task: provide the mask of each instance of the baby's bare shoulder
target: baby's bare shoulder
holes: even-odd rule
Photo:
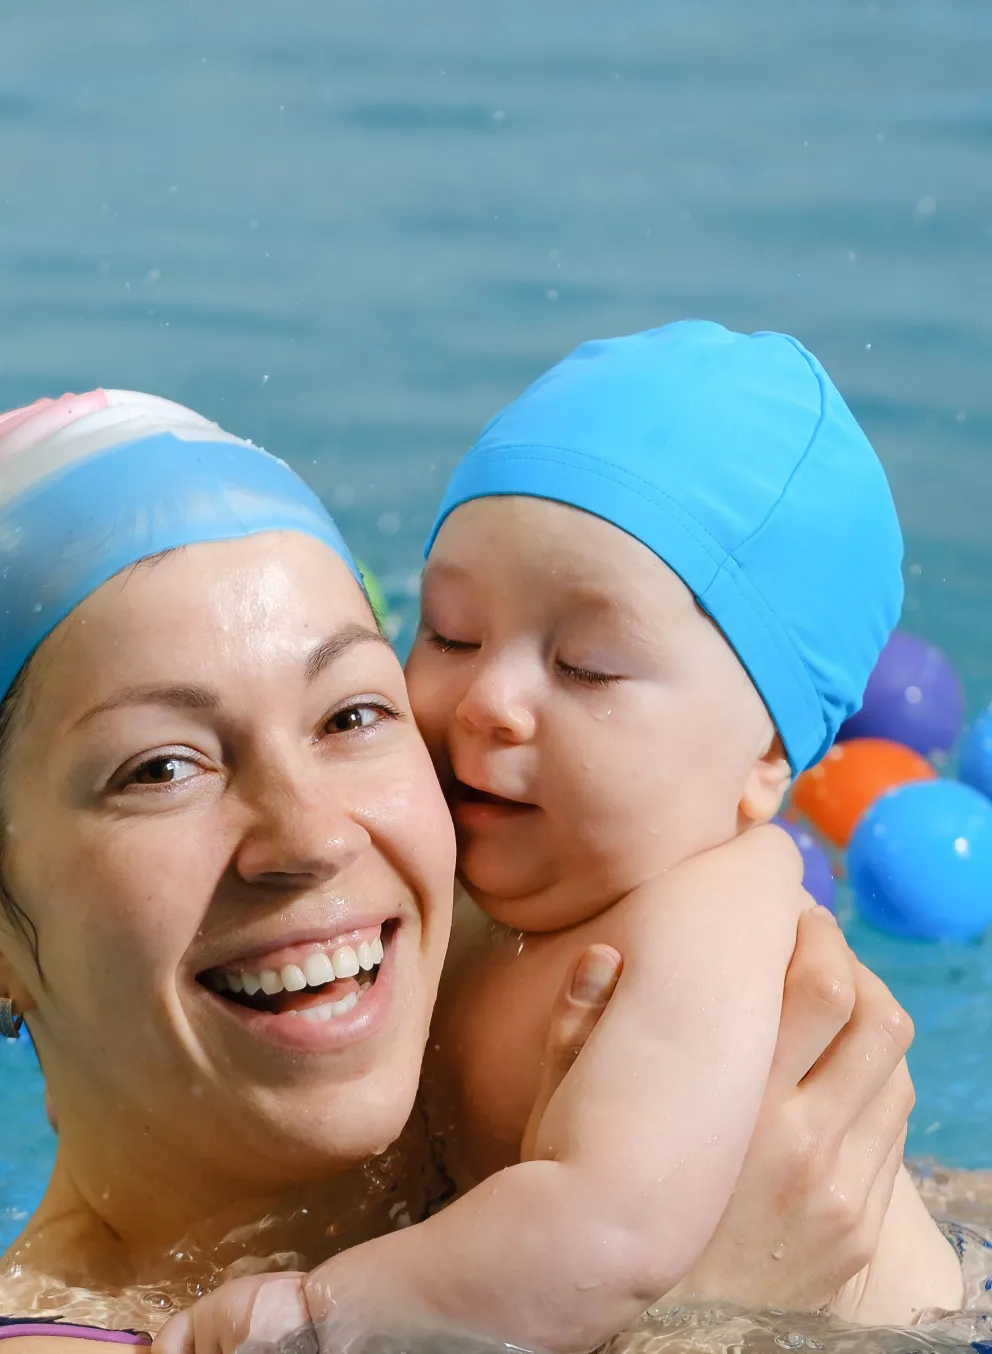
[[[779,828],[769,825],[751,829],[726,843],[685,860],[632,891],[630,895],[602,918],[605,933],[595,938],[615,945],[624,953],[623,941],[633,946],[656,926],[661,925],[664,914],[674,907],[692,911],[711,900],[748,911],[759,907],[764,914],[782,913],[792,921],[811,903],[802,888],[803,862],[791,838]],[[607,924],[614,934],[605,934]]]
[[[800,887],[803,875],[802,859],[795,844],[786,832],[772,823],[749,829],[727,842],[690,858],[670,870],[656,882],[658,887],[674,891],[686,888],[714,887],[729,882],[739,888],[753,884],[791,889]]]

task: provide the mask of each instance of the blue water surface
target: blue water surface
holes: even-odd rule
[[[279,0],[175,0],[166,6],[107,0],[3,0],[0,12],[0,408],[96,384],[151,390],[193,406],[290,460],[324,496],[356,550],[380,575],[408,639],[422,542],[447,471],[484,421],[531,378],[581,340],[701,314],[743,329],[793,330],[825,360],[885,459],[908,536],[906,624],[945,647],[963,675],[972,714],[992,697],[992,12],[987,0],[581,0],[419,0]],[[913,1012],[919,1033],[912,1060],[919,1094],[910,1147],[954,1163],[992,1166],[992,947],[910,946],[852,928],[858,948]],[[0,1048],[0,1244],[38,1199],[52,1156],[37,1069],[25,1041]]]

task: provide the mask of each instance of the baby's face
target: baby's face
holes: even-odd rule
[[[739,830],[742,798],[767,766],[774,731],[765,707],[734,653],[679,578],[640,542],[599,518],[547,500],[504,496],[464,504],[447,519],[431,552],[424,578],[421,625],[406,669],[412,705],[448,797],[459,840],[459,873],[478,904],[496,919],[523,930],[553,930],[593,917],[642,882],[686,857],[730,839]]]

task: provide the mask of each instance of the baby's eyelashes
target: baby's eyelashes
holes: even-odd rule
[[[608,686],[623,680],[620,676],[597,671],[576,666],[566,663],[562,660],[556,660],[556,667],[559,674],[572,681],[591,686]]]
[[[445,636],[427,626],[421,626],[421,635],[425,642],[433,648],[442,653],[462,653],[476,651],[480,646],[476,643],[456,640]]]

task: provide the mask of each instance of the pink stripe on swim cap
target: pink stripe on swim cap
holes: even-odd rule
[[[66,393],[57,399],[43,398],[29,405],[0,415],[0,457],[22,452],[87,414],[107,408],[107,397],[103,388],[80,394]]]

